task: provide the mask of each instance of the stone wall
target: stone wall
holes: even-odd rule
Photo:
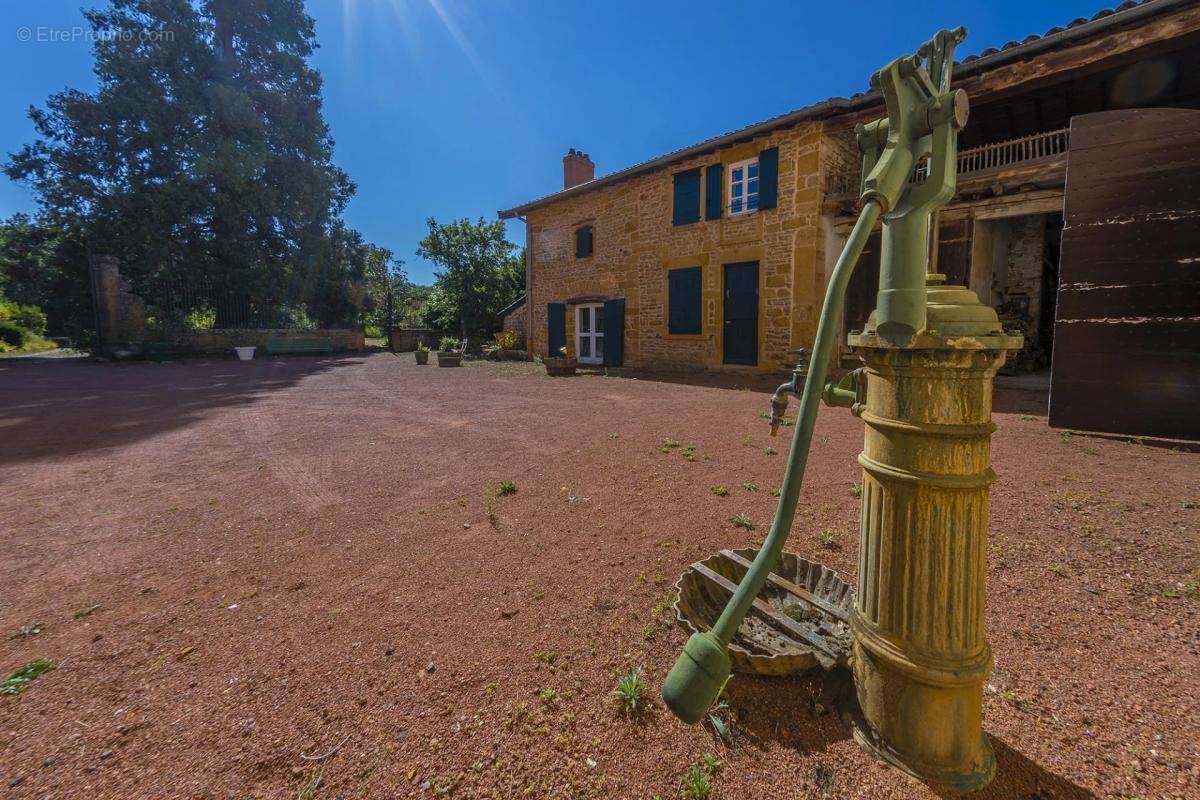
[[[528,312],[526,306],[523,304],[503,318],[502,330],[516,334],[521,342],[527,341],[527,330]]]
[[[395,352],[413,352],[419,343],[423,343],[432,350],[436,350],[441,336],[431,329],[419,328],[394,328],[391,332],[391,349]]]
[[[1018,331],[1026,337],[1021,353],[1010,356],[1009,361],[1014,369],[1034,369],[1049,364],[1049,354],[1042,352],[1039,335],[1041,318],[1046,219],[1044,215],[1030,215],[1008,219],[1007,248],[995,279],[996,290],[1001,299],[997,311],[1006,328]]]
[[[532,352],[547,355],[547,302],[566,302],[568,351],[574,352],[575,304],[621,297],[626,298],[625,365],[639,367],[672,368],[723,367],[723,264],[758,260],[760,267],[759,370],[777,370],[790,364],[789,348],[812,344],[823,289],[824,235],[819,236],[821,123],[808,123],[765,136],[529,211],[527,218],[532,246]],[[773,146],[779,147],[778,202],[775,209],[676,227],[672,225],[673,174],[719,162],[727,166]],[[672,335],[667,332],[667,270],[687,266],[702,266],[702,333],[695,335]],[[594,252],[589,258],[574,258],[574,230],[585,223],[594,226]]]
[[[234,346],[255,346],[259,348],[256,356],[266,355],[267,340],[273,338],[305,338],[324,337],[330,339],[334,352],[357,352],[364,349],[364,335],[362,330],[342,329],[328,329],[312,331],[285,329],[214,329],[187,331],[180,336],[178,344],[185,351],[196,354],[230,354]]]

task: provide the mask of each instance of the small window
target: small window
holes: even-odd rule
[[[576,258],[586,258],[591,256],[593,252],[593,229],[591,225],[584,225],[575,230],[575,254]]]
[[[731,216],[748,213],[758,210],[759,204],[759,161],[757,157],[732,164],[729,170],[729,207]]]
[[[692,267],[668,270],[668,333],[676,335],[693,335],[702,333],[701,316],[701,293],[702,267]]]

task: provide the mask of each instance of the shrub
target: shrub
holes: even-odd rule
[[[494,339],[499,348],[507,350],[516,349],[518,345],[518,337],[516,333],[511,331],[502,331],[494,334]]]
[[[14,349],[19,349],[25,346],[28,340],[28,332],[23,328],[11,321],[5,320],[0,320],[0,341]]]
[[[440,339],[439,350],[443,352],[448,352],[455,351],[460,345],[460,340],[449,336],[447,336]]]
[[[30,305],[20,305],[11,301],[0,299],[0,322],[8,322],[37,336],[44,335],[46,328],[46,315],[38,307]]]

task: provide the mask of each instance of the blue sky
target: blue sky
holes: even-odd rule
[[[430,282],[431,267],[414,254],[427,218],[483,217],[562,187],[561,158],[572,145],[590,153],[600,175],[834,95],[846,95],[865,88],[868,74],[890,58],[911,50],[940,27],[966,24],[970,35],[959,54],[973,53],[1095,13],[1104,0],[1029,0],[890,3],[874,0],[837,4],[802,2],[576,2],[572,0],[308,0],[321,45],[314,62],[325,78],[325,112],[336,142],[335,159],[359,186],[346,216],[369,240],[394,250],[416,282]],[[33,137],[25,109],[64,88],[94,89],[89,44],[66,33],[64,41],[21,41],[21,29],[67,31],[83,24],[80,7],[102,4],[93,0],[40,0],[36,3],[5,2],[0,14],[0,152],[11,153]],[[0,215],[36,209],[29,191],[0,177]],[[513,221],[507,230],[513,242],[523,242],[523,225]]]

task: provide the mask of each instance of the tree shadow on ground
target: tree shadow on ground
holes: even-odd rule
[[[264,394],[288,388],[306,378],[336,368],[362,363],[357,354],[311,357],[307,356],[257,359],[250,362],[201,359],[165,363],[137,362],[118,363],[77,360],[0,360],[0,465],[65,457],[89,451],[122,446],[200,422],[218,409],[252,405]]]

